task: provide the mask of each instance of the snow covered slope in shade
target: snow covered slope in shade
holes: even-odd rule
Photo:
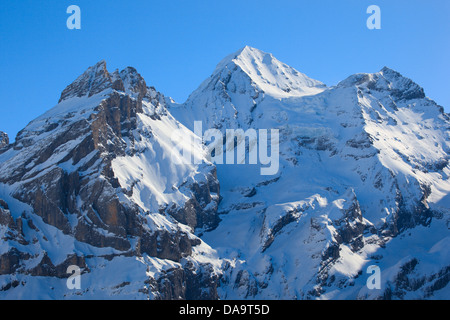
[[[192,298],[216,298],[215,283],[219,270],[214,252],[192,233],[195,227],[209,228],[217,223],[216,209],[219,198],[219,190],[214,166],[206,161],[199,165],[183,164],[173,165],[173,157],[176,150],[169,134],[178,129],[183,143],[193,145],[195,155],[203,159],[204,147],[194,141],[194,135],[170,115],[165,106],[165,97],[147,84],[133,67],[111,73],[107,71],[105,62],[101,61],[89,69],[63,91],[59,104],[32,122],[18,134],[15,143],[0,155],[0,183],[1,215],[0,220],[2,243],[0,247],[0,294],[9,297],[15,296],[61,298],[72,295],[65,285],[68,266],[74,264],[82,268],[88,285],[81,294],[88,297],[163,298],[167,299]],[[103,266],[113,273],[105,282],[95,280],[101,273]],[[55,291],[48,291],[47,283],[59,284]],[[205,283],[200,289],[194,283]],[[42,290],[32,291],[38,285]]]
[[[279,97],[267,92],[260,96],[255,87],[243,80],[241,68],[229,73],[222,63],[217,67],[227,76],[217,77],[216,72],[181,106],[170,107],[188,127],[195,120],[203,120],[203,129],[218,128],[222,130],[241,128],[269,129],[276,128],[280,130],[280,172],[272,177],[261,176],[257,165],[218,165],[217,170],[223,199],[219,207],[222,221],[216,229],[201,235],[202,239],[219,251],[221,257],[228,262],[220,290],[222,298],[248,298],[300,299],[344,297],[351,298],[364,297],[346,290],[370,263],[379,263],[386,268],[392,268],[395,255],[389,248],[389,258],[385,262],[377,260],[377,252],[405,233],[425,225],[430,233],[440,230],[426,246],[431,247],[448,237],[449,205],[449,119],[442,109],[425,96],[422,88],[393,70],[385,68],[375,74],[358,74],[350,77],[334,87],[326,88],[313,95]],[[447,251],[441,251],[441,259],[436,259],[432,275],[419,268],[416,275],[417,279],[428,279],[429,283],[418,289],[416,297],[444,296],[448,283],[448,268],[450,261]],[[423,255],[410,246],[412,237],[401,242],[406,254],[423,261],[432,261],[431,255]],[[399,292],[390,294],[386,291],[371,294],[366,297],[402,298],[409,295]],[[339,296],[335,290],[343,290]]]

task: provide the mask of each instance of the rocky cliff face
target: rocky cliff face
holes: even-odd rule
[[[9,144],[9,138],[7,134],[1,131],[0,132],[0,149],[2,149],[8,146]]]

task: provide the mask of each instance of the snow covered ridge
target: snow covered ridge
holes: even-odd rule
[[[247,46],[222,60],[217,66],[212,77],[221,73],[225,70],[234,70],[238,68],[245,74],[251,78],[256,86],[266,93],[274,97],[279,97],[283,98],[287,96],[297,97],[315,94],[322,92],[327,87],[321,82],[310,78],[304,74],[285,64],[276,59],[273,55],[251,47]]]
[[[171,136],[171,140],[175,143],[178,153],[173,155],[172,162],[182,164],[188,164],[194,162],[199,164],[204,160],[193,155],[196,150],[192,147],[196,142],[202,145],[207,145],[206,159],[215,164],[238,165],[246,164],[247,158],[249,164],[255,165],[259,163],[263,165],[269,165],[260,168],[260,175],[271,176],[278,174],[279,168],[279,129],[270,129],[270,145],[268,142],[268,129],[258,129],[258,133],[255,129],[250,128],[245,131],[241,129],[226,129],[226,135],[225,137],[219,129],[208,129],[203,133],[201,121],[194,121],[194,131],[196,138],[187,145],[183,130],[174,131]]]
[[[355,74],[330,88],[257,49],[246,47],[223,59],[213,72],[183,104],[177,104],[148,85],[134,67],[108,72],[104,60],[89,68],[62,92],[59,104],[31,122],[17,136],[12,144],[5,134],[0,141],[0,298],[65,299],[437,299],[450,299],[449,215],[450,211],[450,120],[441,107],[427,97],[419,85],[387,67],[373,74]],[[273,163],[277,169],[274,175],[262,175],[261,170],[267,163],[254,163],[255,149],[250,145],[232,143],[203,145],[202,141],[214,132],[223,141],[228,129],[247,134],[264,129],[277,130],[278,136]],[[80,267],[79,289],[68,285],[70,266]],[[367,286],[371,270],[380,270],[379,286]],[[178,161],[181,149],[188,149],[190,161]],[[235,160],[236,165],[226,165],[227,158]],[[224,163],[211,160],[221,155]],[[196,128],[195,121],[201,121],[202,129]]]

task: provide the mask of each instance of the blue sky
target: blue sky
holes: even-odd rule
[[[180,103],[208,77],[222,58],[244,46],[249,45],[274,54],[279,59],[311,77],[332,85],[354,73],[379,71],[383,66],[391,67],[421,85],[428,96],[450,112],[450,92],[449,88],[450,58],[450,0],[398,0],[392,1],[370,0],[319,0],[313,1],[291,0],[196,0],[126,1],[44,0],[38,1],[14,0],[0,0],[0,97],[0,130],[7,132],[13,141],[17,132],[29,122],[56,104],[63,89],[88,67],[105,58],[110,71],[133,65],[143,76],[150,85]],[[74,4],[81,8],[81,30],[70,30],[66,28],[67,7]],[[367,7],[374,4],[381,8],[381,30],[370,30],[366,27]]]

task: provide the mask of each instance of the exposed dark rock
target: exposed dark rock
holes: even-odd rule
[[[79,256],[75,254],[68,255],[66,259],[61,263],[55,266],[51,260],[46,252],[44,252],[43,256],[39,263],[33,268],[26,272],[33,276],[48,276],[62,278],[68,278],[71,274],[67,273],[68,267],[72,265],[75,265],[84,270],[82,271],[87,271],[89,270],[86,264],[84,256]]]
[[[191,191],[191,199],[185,202],[184,207],[180,208],[175,205],[172,205],[162,209],[162,211],[167,213],[174,217],[178,221],[189,226],[193,229],[198,228],[202,228],[211,229],[215,228],[220,220],[217,214],[217,212],[219,197],[212,198],[211,193],[219,194],[219,184],[217,178],[215,168],[207,177],[207,183],[194,183],[188,186],[184,184],[184,187],[188,187]]]
[[[200,271],[198,271],[190,264],[185,266],[186,274],[186,286],[185,299],[190,300],[218,300],[219,296],[217,290],[219,283],[219,278],[212,269],[211,265],[203,265]]]
[[[7,252],[0,255],[0,275],[9,274],[15,273],[18,269],[22,267],[22,262],[26,260],[30,259],[30,255],[26,253],[21,252],[14,247]]]
[[[157,289],[156,291],[159,295],[159,299],[166,300],[180,300],[185,299],[186,293],[186,288],[185,284],[186,280],[185,270],[178,268],[177,268],[166,271],[164,275],[158,278],[157,283]]]
[[[266,251],[270,246],[273,242],[278,233],[286,226],[291,223],[297,220],[299,216],[299,212],[295,210],[294,210],[287,212],[279,219],[277,221],[271,229],[267,230],[267,235],[263,246],[262,247],[262,252]]]
[[[91,96],[104,90],[112,85],[112,79],[106,68],[106,63],[103,59],[95,65],[89,68],[79,77],[62,92],[59,102],[67,99],[72,97],[76,97]]]
[[[362,214],[359,203],[355,195],[351,204],[348,209],[343,210],[343,216],[338,220],[333,221],[333,223],[336,227],[338,233],[336,236],[336,240],[338,244],[346,244],[350,245],[351,249],[356,252],[364,246],[363,237],[363,233],[366,228],[366,225],[363,220]]]
[[[7,134],[1,131],[0,132],[0,150],[8,146],[9,144],[9,138]]]
[[[421,200],[416,202],[414,205],[407,205],[401,192],[397,189],[396,200],[398,206],[397,210],[394,214],[392,219],[384,229],[383,234],[387,236],[395,236],[407,230],[415,227],[419,225],[428,226],[431,222],[434,215],[434,212],[429,208],[426,200],[429,194],[427,190],[427,187],[423,187],[423,195]]]
[[[402,264],[393,281],[388,281],[385,288],[380,296],[380,299],[391,300],[397,300],[406,298],[407,293],[414,292],[424,298],[432,297],[435,292],[446,287],[450,281],[450,267],[446,266],[437,272],[427,275],[418,276],[415,272],[417,266],[421,262],[417,259],[412,257],[412,259]]]

